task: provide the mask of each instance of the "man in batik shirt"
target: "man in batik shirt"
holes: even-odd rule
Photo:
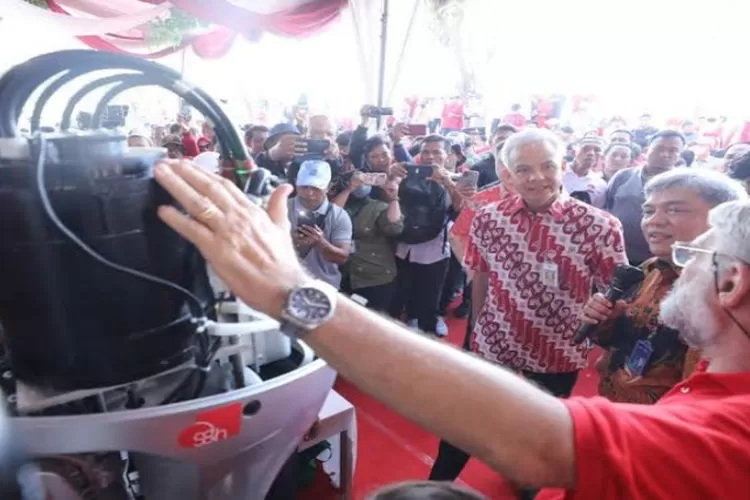
[[[467,269],[474,271],[472,303],[473,323],[472,350],[486,360],[516,370],[557,396],[564,397],[571,393],[579,372],[585,365],[589,349],[586,344],[574,345],[572,340],[580,324],[578,317],[589,296],[593,285],[607,286],[616,266],[628,262],[624,251],[621,225],[617,219],[601,210],[574,199],[562,192],[562,163],[565,147],[553,133],[543,129],[530,129],[512,136],[507,140],[501,153],[502,179],[510,194],[478,210],[473,220],[465,257]]]

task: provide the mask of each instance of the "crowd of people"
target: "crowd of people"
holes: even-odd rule
[[[296,187],[292,218],[295,225],[300,211],[310,211],[322,218],[319,224],[303,225],[294,236],[300,256],[314,274],[347,293],[356,293],[374,307],[426,332],[446,336],[448,308],[457,296],[463,299],[454,312],[458,318],[469,316],[471,297],[464,263],[468,216],[462,217],[458,227],[454,224],[464,206],[472,205],[475,191],[490,188],[481,198],[493,192],[494,184],[503,184],[495,165],[506,139],[520,130],[538,129],[537,122],[522,115],[517,104],[495,127],[488,139],[481,128],[460,129],[442,127],[442,120],[423,128],[422,135],[411,135],[412,126],[392,121],[384,133],[370,134],[379,116],[376,106],[363,106],[359,126],[343,132],[325,115],[292,114],[289,121],[272,126],[246,125],[244,141],[255,164]],[[653,256],[641,228],[644,185],[649,178],[677,167],[696,167],[693,171],[716,170],[744,181],[742,154],[750,150],[750,143],[736,143],[715,152],[716,166],[695,165],[688,135],[676,130],[658,130],[651,125],[650,116],[644,114],[635,129],[615,128],[604,138],[603,130],[575,131],[564,125],[553,130],[566,147],[561,187],[569,196],[613,215],[622,224],[627,261],[638,266]],[[153,127],[150,138],[144,133],[133,133],[128,141],[134,146],[161,144],[172,158],[191,157],[219,148],[210,123],[203,123],[199,130],[182,120],[168,127]],[[305,150],[307,140],[327,143],[325,151],[315,157]],[[432,170],[426,177],[414,168],[422,164]],[[698,134],[692,122],[686,122],[691,135]],[[441,132],[429,134],[430,128]]]
[[[708,372],[745,371],[749,362],[717,347],[731,344],[746,353],[750,265],[746,242],[750,169],[750,143],[737,142],[715,151],[716,165],[696,165],[688,149],[691,138],[684,131],[654,128],[644,122],[634,129],[618,128],[605,135],[598,131],[547,130],[517,119],[498,124],[486,139],[476,130],[415,135],[409,124],[393,123],[384,133],[369,133],[379,108],[364,105],[357,129],[338,133],[328,116],[311,116],[307,122],[247,127],[244,140],[255,163],[291,185],[286,206],[293,250],[305,273],[420,331],[442,338],[447,334],[446,317],[452,303],[455,315],[469,317],[464,347],[486,361],[522,376],[556,398],[568,398],[595,344],[602,349],[596,367],[600,375],[599,395],[611,402],[658,406],[659,413],[595,402],[566,404],[576,430],[549,424],[554,418],[537,404],[516,402],[516,397],[541,398],[529,389],[498,381],[495,396],[519,406],[494,415],[509,426],[489,443],[478,443],[474,432],[452,428],[459,425],[414,406],[425,396],[419,389],[398,389],[407,382],[389,377],[396,395],[361,377],[370,365],[356,367],[341,332],[332,336],[344,343],[337,349],[320,339],[321,356],[386,402],[444,436],[429,479],[448,482],[457,478],[471,454],[477,454],[517,484],[520,498],[533,498],[541,485],[577,489],[581,498],[664,498],[667,491],[691,492],[683,498],[723,498],[744,481],[736,465],[727,465],[739,433],[746,443],[745,385],[717,389]],[[680,486],[676,478],[658,483],[645,464],[666,456],[664,446],[692,446],[674,454],[705,452],[694,463],[718,460],[727,471],[726,485],[714,486],[703,480],[715,464]],[[161,142],[176,159],[216,147],[209,125],[199,139],[180,123]],[[603,295],[618,266],[639,266],[645,277],[614,303]],[[420,348],[449,363],[452,376],[479,374],[483,369],[446,361],[453,355]],[[712,271],[687,277],[685,267],[698,258],[710,258]],[[523,417],[547,427],[535,438],[519,429]],[[719,416],[710,404],[701,413],[700,398],[720,399],[730,413]],[[378,344],[391,363],[415,361],[392,353],[401,340],[389,348]],[[593,325],[593,334],[581,344],[572,341],[581,325]],[[309,154],[314,141],[326,141],[322,152]],[[701,441],[701,432],[716,433],[718,442]],[[564,439],[553,432],[569,434],[561,450],[548,448]],[[644,420],[652,435],[640,436],[639,419]],[[679,413],[682,406],[690,407],[684,419]],[[420,371],[420,381],[435,374]],[[487,449],[496,443],[506,450]]]

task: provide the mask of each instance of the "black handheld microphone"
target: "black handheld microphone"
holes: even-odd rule
[[[628,265],[616,266],[612,282],[605,294],[605,298],[613,303],[622,298],[627,291],[644,280],[645,275],[640,268]],[[591,336],[598,325],[584,324],[580,328],[573,340],[573,344],[579,344]]]

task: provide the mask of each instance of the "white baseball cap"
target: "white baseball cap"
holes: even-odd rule
[[[296,187],[313,187],[323,190],[327,190],[331,181],[331,170],[330,166],[327,162],[320,160],[307,160],[302,163],[298,172],[296,182]]]

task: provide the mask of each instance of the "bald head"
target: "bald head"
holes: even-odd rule
[[[333,140],[335,133],[334,127],[332,121],[326,115],[315,115],[310,117],[309,122],[309,130],[308,135],[310,139],[317,140]]]

